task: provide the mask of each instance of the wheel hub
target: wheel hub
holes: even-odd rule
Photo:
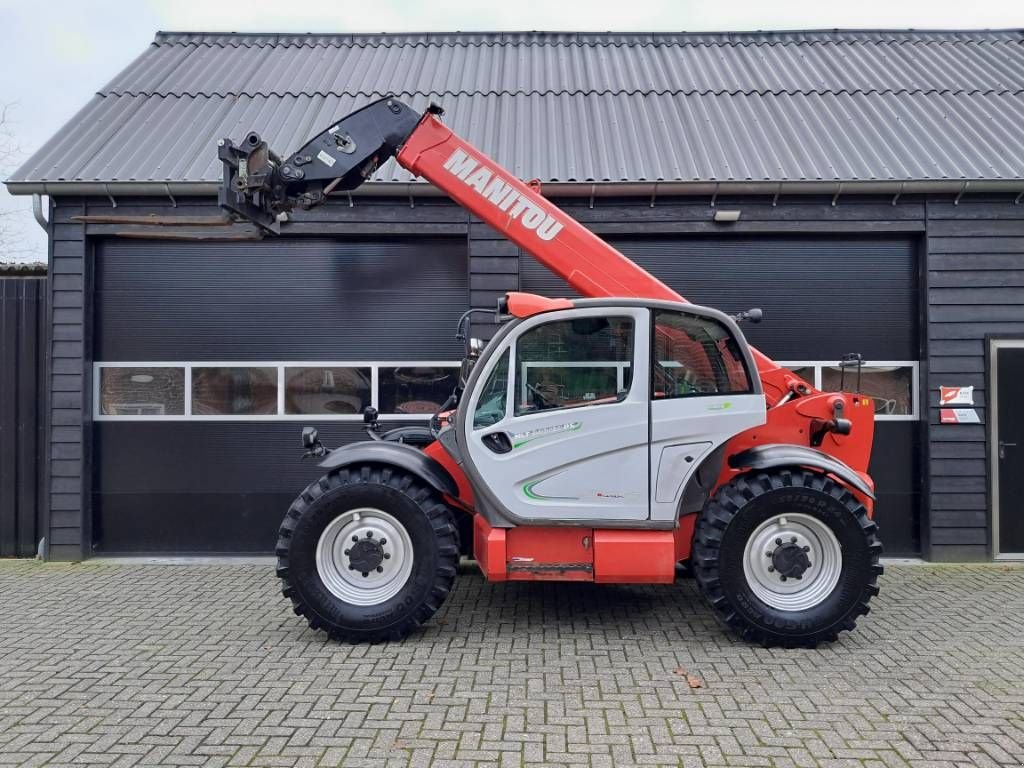
[[[351,605],[367,606],[378,605],[392,598],[400,592],[410,577],[414,560],[413,544],[409,533],[403,524],[390,513],[374,508],[355,508],[341,513],[325,527],[316,548],[316,563],[318,574],[325,587],[337,598]]]
[[[794,540],[777,546],[770,554],[774,570],[780,577],[801,579],[803,575],[812,565],[808,554],[809,546],[802,546],[797,543],[794,536]]]
[[[836,536],[824,521],[805,513],[776,514],[763,522],[750,534],[744,549],[743,570],[748,585],[754,596],[770,607],[784,611],[800,611],[809,609],[825,601],[832,593],[839,581],[843,564],[843,553]]]
[[[344,553],[349,558],[349,568],[367,575],[370,571],[374,571],[383,563],[385,553],[381,540],[372,539],[372,532],[367,532],[366,538],[358,539],[351,548],[346,549]]]

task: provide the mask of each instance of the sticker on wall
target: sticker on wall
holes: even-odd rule
[[[973,386],[950,387],[940,386],[940,406],[955,405],[974,405]]]
[[[940,423],[945,424],[981,424],[980,419],[976,410],[972,408],[942,408],[940,411]]]

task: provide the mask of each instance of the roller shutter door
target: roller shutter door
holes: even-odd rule
[[[912,238],[744,237],[675,237],[607,238],[617,248],[693,302],[732,312],[759,306],[765,310],[765,322],[742,327],[750,342],[774,359],[782,361],[836,361],[846,352],[859,352],[866,360],[916,361],[920,358],[919,309],[916,245]],[[920,426],[917,421],[877,421],[871,470],[879,491],[878,518],[888,554],[920,553]],[[520,259],[520,289],[551,296],[573,295],[566,283],[525,254]]]
[[[101,362],[189,361],[195,362],[433,360],[460,360],[463,347],[453,339],[456,318],[468,307],[467,255],[464,238],[427,238],[412,240],[374,240],[280,239],[251,243],[173,243],[120,240],[100,243],[96,256],[94,359]],[[93,538],[97,552],[271,552],[279,522],[297,492],[318,475],[315,462],[301,462],[297,439],[302,423],[319,424],[324,443],[335,445],[363,437],[358,422],[322,421],[310,415],[308,422],[267,418],[231,420],[98,420],[94,423]]]

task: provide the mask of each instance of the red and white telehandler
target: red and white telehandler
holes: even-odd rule
[[[218,146],[225,173],[219,203],[234,215],[279,233],[292,210],[320,205],[332,191],[357,188],[388,158],[430,182],[560,276],[585,299],[555,299],[509,292],[494,310],[500,326],[488,344],[470,338],[457,389],[427,428],[381,429],[372,408],[364,414],[370,439],[327,451],[311,427],[302,432],[307,453],[322,457],[323,476],[300,493],[283,519],[276,550],[283,592],[312,627],[349,642],[401,639],[431,617],[451,591],[460,555],[471,555],[490,581],[546,580],[630,584],[674,582],[679,563],[689,562],[699,588],[719,618],[744,638],[768,645],[811,646],[852,628],[878,590],[880,544],[873,519],[873,484],[867,472],[874,427],[873,401],[855,393],[822,392],[748,345],[736,321],[759,319],[759,309],[733,316],[690,303],[616,250],[444,125],[435,105],[422,114],[388,96],[339,120],[288,157],[278,157],[255,132],[237,146],[225,138]]]

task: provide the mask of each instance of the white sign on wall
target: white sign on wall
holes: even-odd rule
[[[940,423],[945,424],[981,424],[977,411],[973,408],[942,408],[940,411]]]
[[[940,386],[940,406],[957,405],[974,405],[974,400],[973,394],[974,386],[969,386],[949,387],[945,386]]]

